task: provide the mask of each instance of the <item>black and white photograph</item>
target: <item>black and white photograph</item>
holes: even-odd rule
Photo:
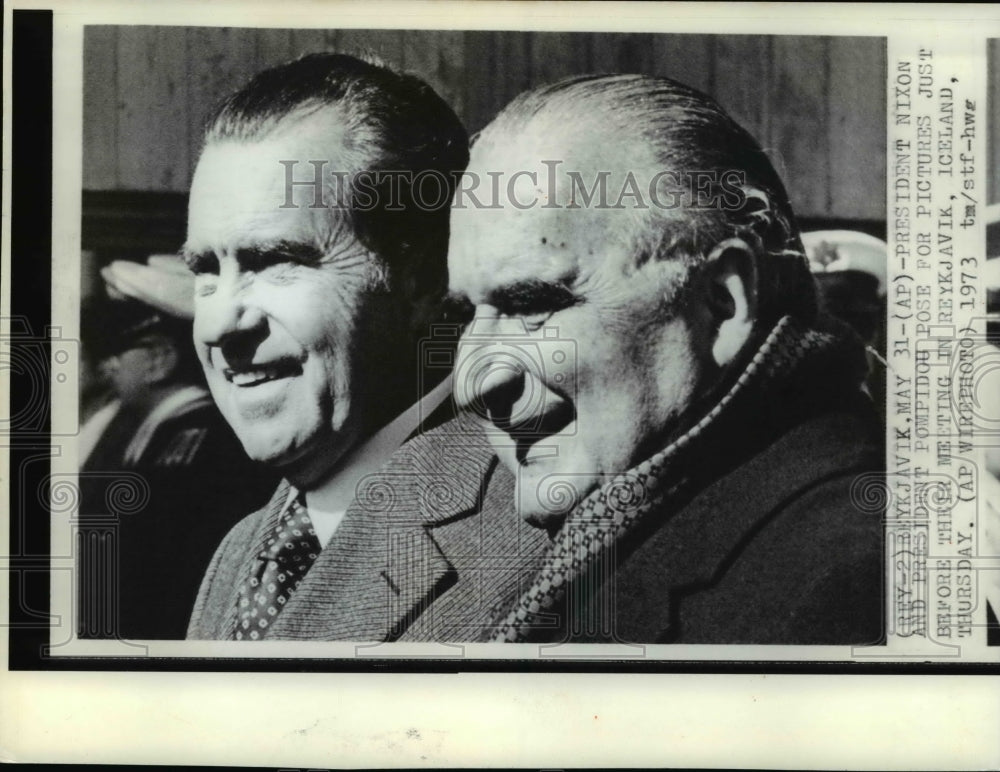
[[[4,245],[3,388],[9,391],[9,673],[105,677],[113,701],[136,699],[170,710],[172,688],[190,685],[184,719],[215,753],[245,712],[236,707],[253,679],[291,713],[264,733],[291,756],[200,755],[162,747],[144,763],[387,765],[663,765],[667,746],[647,738],[619,760],[602,751],[599,736],[656,735],[669,714],[675,763],[784,767],[773,755],[725,756],[708,736],[690,740],[695,713],[654,686],[671,684],[709,714],[717,683],[755,703],[808,699],[888,747],[891,691],[873,687],[870,702],[844,689],[909,674],[895,697],[926,689],[944,703],[962,698],[951,679],[997,670],[998,657],[997,290],[1000,15],[969,4],[954,18],[883,6],[866,25],[835,4],[777,5],[782,21],[752,6],[661,4],[289,3],[287,15],[254,3],[155,9],[83,3],[79,15],[58,2],[10,14],[13,107],[4,106],[11,237]],[[581,757],[476,745],[475,733],[452,731],[492,694],[499,712],[535,695],[504,727],[572,715]],[[932,769],[985,758],[971,746],[956,755],[920,755]],[[805,736],[822,727],[822,714],[787,707]],[[905,758],[934,741],[921,715]],[[638,725],[609,709],[635,691]],[[322,707],[342,687],[355,712]],[[763,723],[747,722],[739,742],[760,743]],[[845,754],[835,766],[866,766],[873,758]],[[813,747],[845,752],[832,735]]]
[[[81,383],[80,636],[132,639],[878,645],[884,637],[882,512],[858,503],[883,466],[885,40],[877,38],[394,30],[306,30],[121,26],[84,30],[82,349],[93,377]],[[107,512],[116,491],[126,512]]]

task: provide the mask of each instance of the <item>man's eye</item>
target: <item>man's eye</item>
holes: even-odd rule
[[[218,275],[220,269],[218,257],[212,253],[201,253],[197,254],[185,253],[182,257],[190,271],[196,275]]]
[[[463,326],[468,324],[473,318],[475,314],[475,307],[467,298],[461,297],[447,296],[442,304],[441,311],[441,318],[443,322],[458,324]]]
[[[532,285],[516,286],[500,294],[495,305],[502,315],[520,317],[526,320],[543,321],[553,314],[578,303],[579,299],[567,287],[557,284],[530,284]]]
[[[254,248],[241,250],[236,257],[243,271],[260,272],[278,266],[291,268],[299,266],[316,267],[320,265],[324,256],[316,247],[308,244],[284,243],[268,248]]]
[[[519,315],[519,317],[528,331],[535,331],[541,328],[553,315],[554,311],[544,311],[531,314],[525,314]]]
[[[254,251],[241,256],[240,264],[242,269],[249,272],[258,273],[276,267],[294,264],[289,256],[276,252]]]

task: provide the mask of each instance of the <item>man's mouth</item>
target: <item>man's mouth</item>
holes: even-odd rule
[[[223,373],[227,381],[240,388],[254,387],[269,382],[302,374],[302,367],[300,362],[294,359],[288,358],[264,364],[251,364],[238,369],[232,368],[224,368]]]

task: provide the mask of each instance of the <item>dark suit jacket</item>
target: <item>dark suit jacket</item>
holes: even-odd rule
[[[774,442],[694,494],[677,512],[649,512],[646,534],[612,557],[617,569],[609,572],[600,592],[587,597],[571,593],[565,621],[549,640],[653,642],[720,644],[876,644],[882,637],[884,610],[883,510],[868,497],[881,486],[882,448],[869,410],[845,409],[814,416],[786,432]]]
[[[303,581],[269,629],[267,639],[383,641],[406,640],[468,641],[482,637],[499,606],[513,602],[519,590],[539,568],[539,556],[548,540],[544,533],[523,523],[513,510],[513,477],[497,461],[481,433],[466,419],[455,419],[404,444],[380,471],[361,481],[356,499]],[[250,574],[268,533],[267,521],[286,503],[288,483],[278,487],[269,504],[241,521],[222,541],[205,575],[188,628],[188,639],[231,639],[235,629],[239,586]]]

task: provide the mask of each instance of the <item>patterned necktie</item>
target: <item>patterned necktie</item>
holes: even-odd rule
[[[259,554],[255,574],[241,588],[239,604],[239,622],[234,636],[236,640],[258,640],[262,639],[321,551],[321,547],[307,510],[300,497],[294,498],[274,528],[265,548]]]

